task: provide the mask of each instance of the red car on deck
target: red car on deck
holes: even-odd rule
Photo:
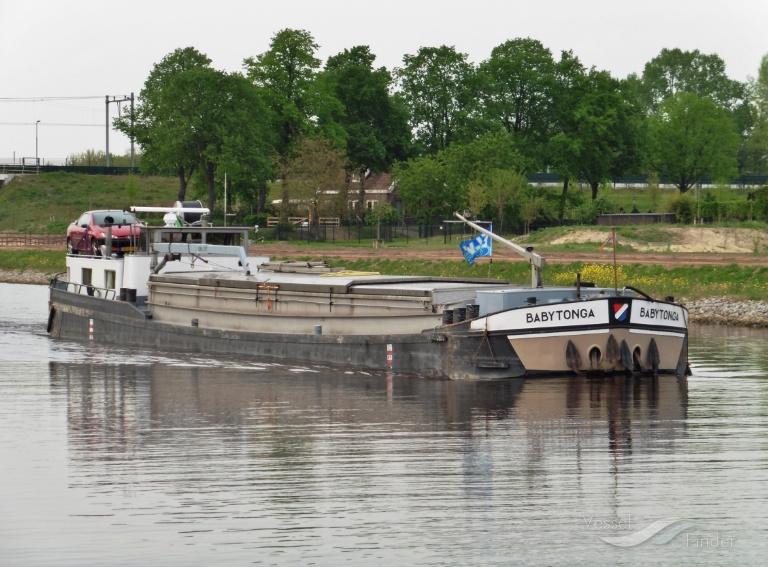
[[[70,224],[67,230],[67,250],[69,254],[82,254],[101,255],[107,236],[107,228],[111,227],[111,250],[107,253],[121,255],[129,251],[133,251],[137,243],[141,228],[146,225],[135,217],[133,213],[120,210],[97,210],[83,213],[77,220]]]

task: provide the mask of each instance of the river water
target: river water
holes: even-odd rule
[[[690,350],[693,375],[687,378],[550,378],[473,383],[433,381],[414,377],[186,356],[182,353],[140,351],[50,340],[45,331],[48,288],[0,283],[0,565],[422,565],[762,565],[768,555],[768,363],[765,331],[694,326]]]

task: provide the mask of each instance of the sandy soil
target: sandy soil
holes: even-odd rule
[[[751,254],[765,250],[768,246],[768,236],[765,232],[752,229],[739,228],[675,227],[654,228],[639,228],[638,233],[645,230],[652,231],[654,242],[644,237],[643,243],[623,237],[620,243],[625,246],[631,246],[633,250],[644,252],[705,253]],[[605,232],[590,230],[582,230],[551,240],[552,244],[600,242],[606,238]]]

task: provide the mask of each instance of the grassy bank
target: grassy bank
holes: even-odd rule
[[[0,231],[64,234],[67,226],[84,211],[105,208],[123,208],[133,205],[170,205],[176,200],[178,192],[178,180],[172,177],[134,176],[112,176],[86,175],[62,172],[34,175],[18,176],[0,190]]]
[[[741,267],[734,264],[726,266],[681,267],[668,269],[659,266],[639,265],[619,265],[616,272],[618,287],[632,285],[655,297],[672,296],[691,300],[705,297],[722,296],[737,299],[768,299],[768,267]],[[472,277],[502,279],[527,285],[530,281],[530,268],[526,263],[498,261],[493,263],[483,262],[470,267],[464,260],[443,261],[369,259],[352,261],[331,257],[327,259],[332,265],[343,266],[351,270],[370,271],[395,275],[428,275],[452,277]],[[0,250],[0,270],[7,271],[38,272],[53,274],[65,271],[65,255],[58,251]],[[569,264],[548,264],[544,274],[545,285],[572,285],[580,271],[583,282],[593,282],[599,286],[610,287],[614,286],[614,270],[611,264],[592,264],[573,263]]]
[[[64,272],[66,271],[65,257],[64,251],[34,250],[0,250],[0,270],[6,271],[33,272],[38,272],[51,275]]]

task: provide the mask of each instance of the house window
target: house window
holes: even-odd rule
[[[377,206],[378,202],[377,200],[366,200],[366,208],[369,210],[371,210]]]

